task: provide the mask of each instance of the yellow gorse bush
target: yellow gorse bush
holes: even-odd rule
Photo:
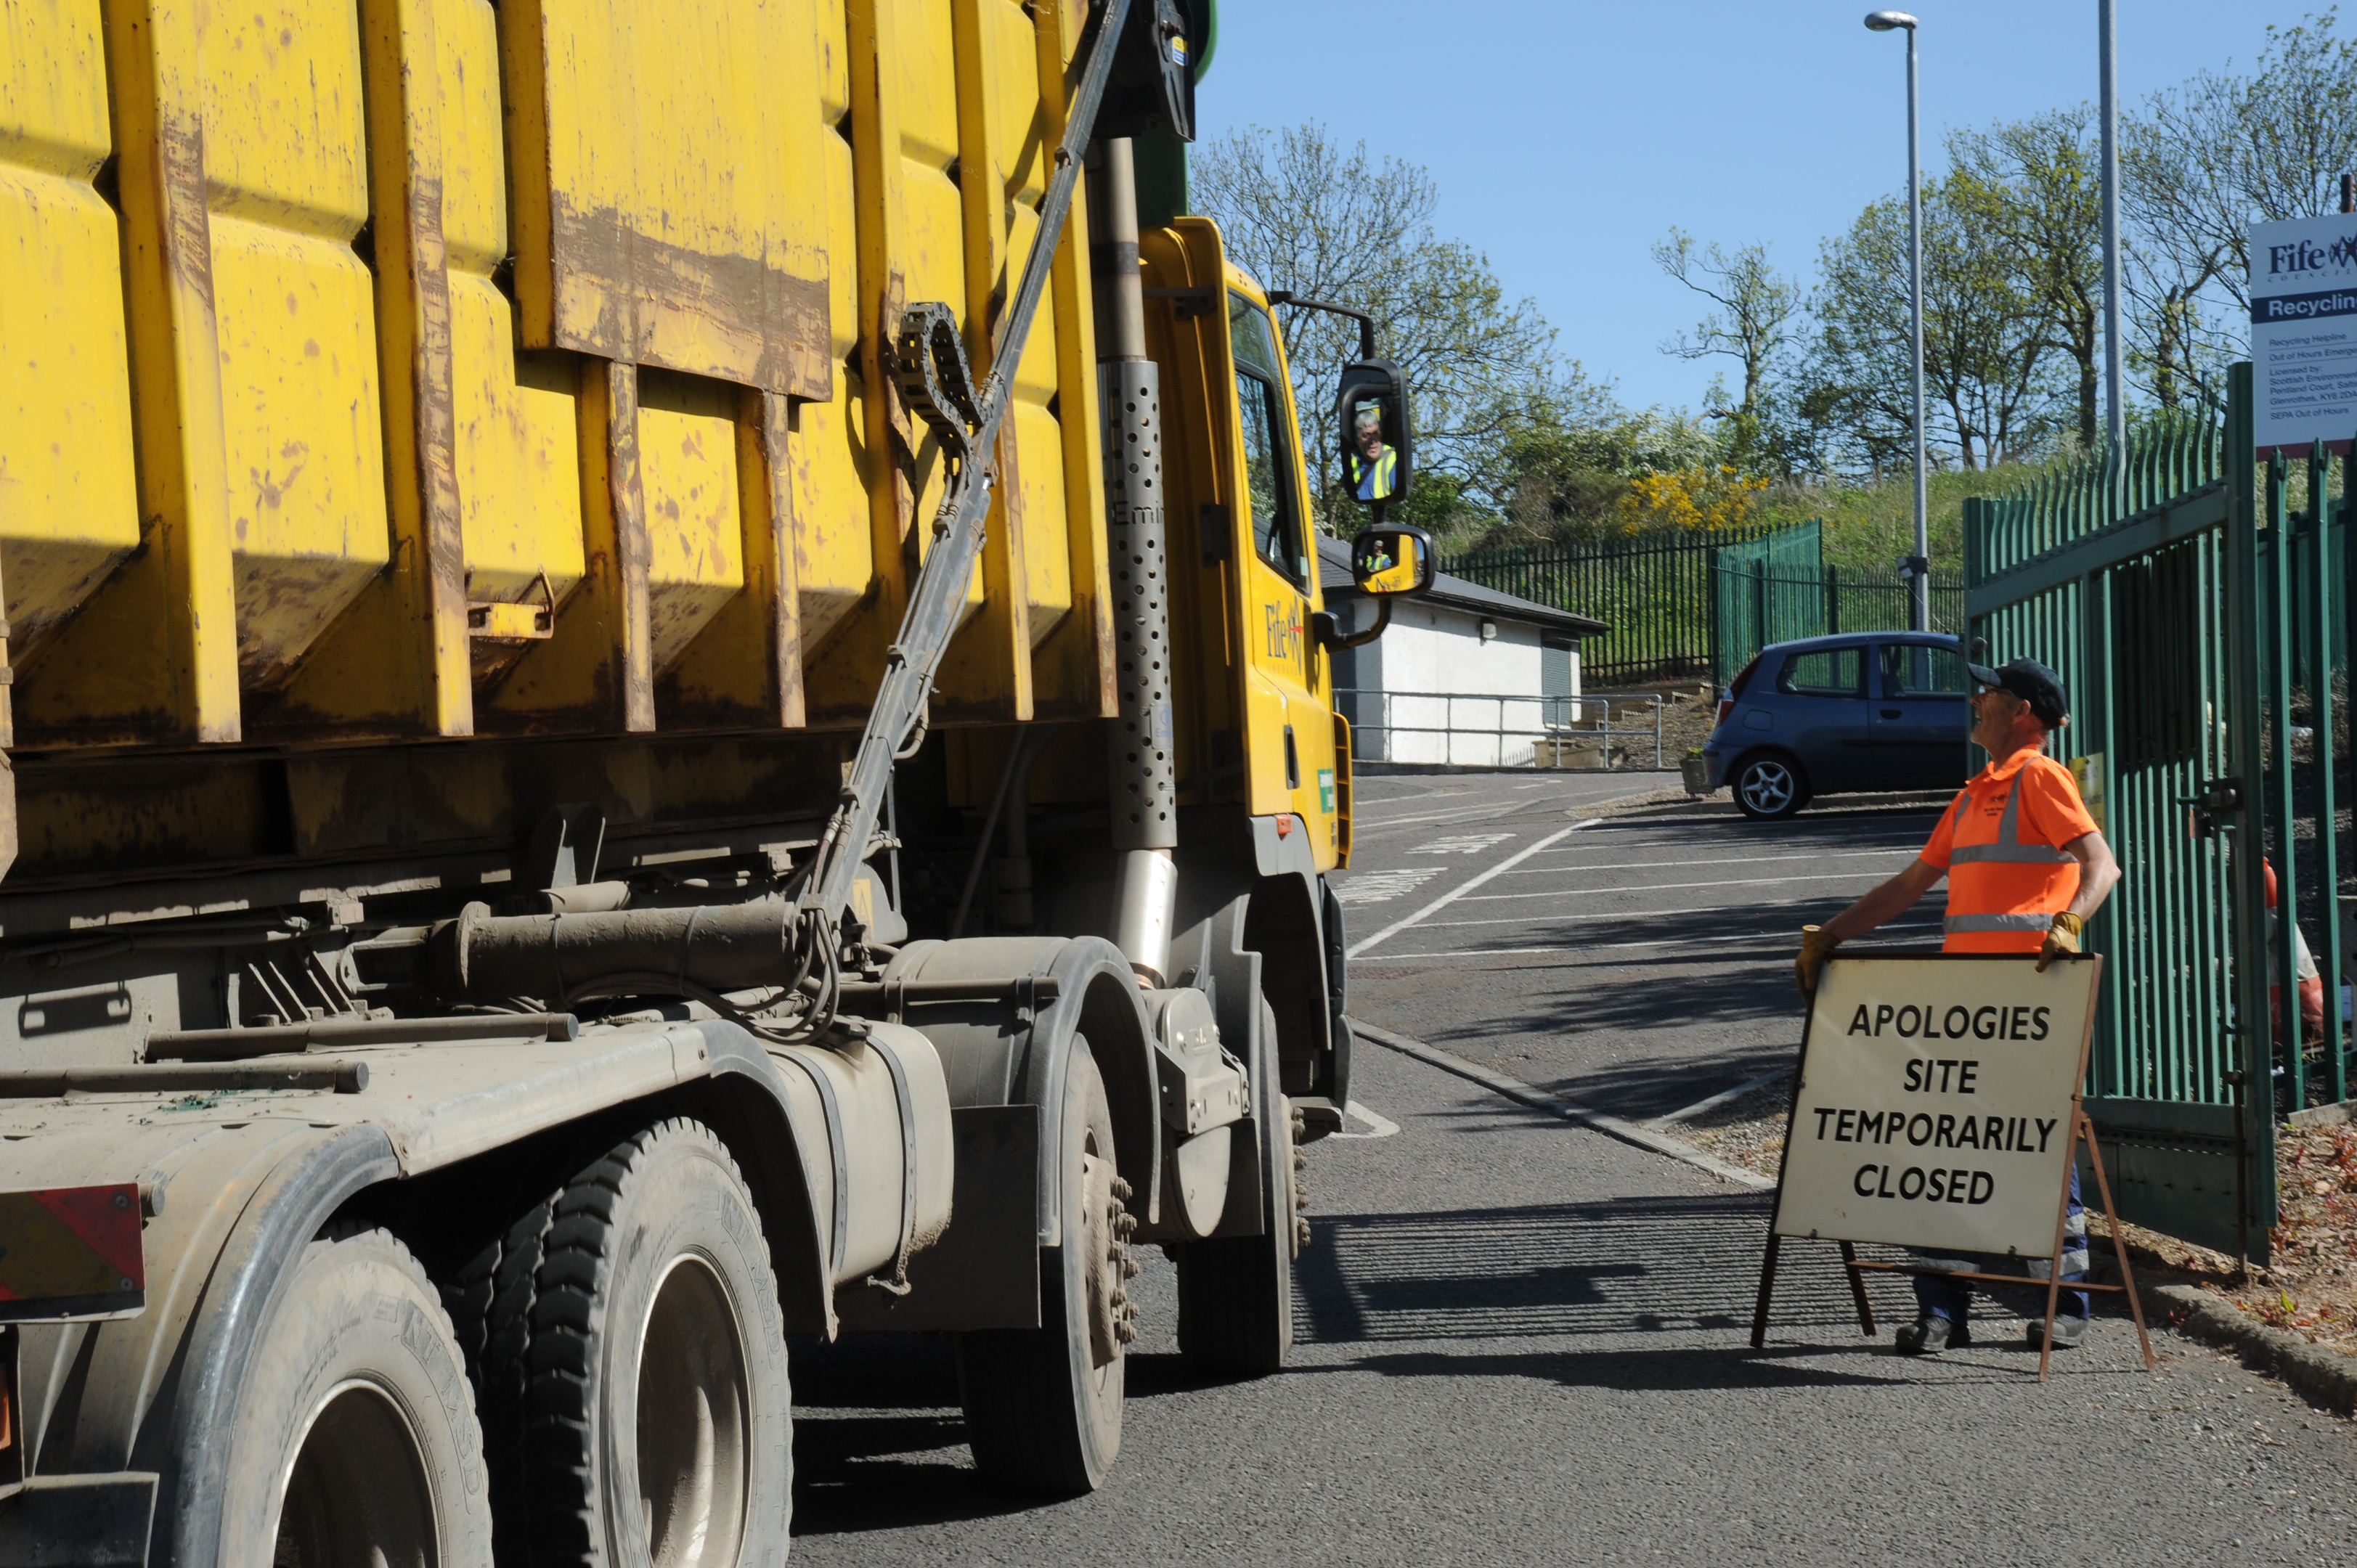
[[[1706,532],[1736,528],[1749,521],[1768,484],[1767,478],[1744,477],[1730,466],[1647,474],[1634,478],[1616,503],[1616,515],[1624,532],[1632,533],[1663,527]]]

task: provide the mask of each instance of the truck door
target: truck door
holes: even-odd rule
[[[1254,816],[1295,812],[1308,829],[1319,868],[1331,866],[1338,840],[1336,757],[1330,708],[1323,694],[1325,658],[1310,640],[1311,616],[1321,605],[1297,433],[1279,338],[1265,306],[1239,289],[1227,292],[1233,392],[1240,440],[1242,517],[1236,520],[1241,570],[1236,575],[1245,656],[1243,674],[1248,809]]]

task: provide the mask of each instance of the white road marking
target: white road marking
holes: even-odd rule
[[[1544,1091],[1413,1038],[1351,1018],[1353,1030],[1378,1044],[1480,1084],[1511,1099],[1637,1146],[1696,1165],[1720,1178],[1753,1189],[1773,1189],[1775,1181],[1714,1157],[1698,1149],[1651,1129]]]
[[[1433,840],[1407,853],[1423,854],[1473,854],[1515,837],[1514,832],[1495,832],[1491,833],[1454,835]]]
[[[1600,819],[1592,819],[1566,827],[1512,855],[1432,902],[1407,918],[1351,946],[1346,956],[1353,958],[1403,930],[1414,926],[1480,886],[1572,833],[1592,825]]]
[[[1900,853],[1895,849],[1829,852],[1815,854],[1709,857],[1701,859],[1644,863],[1584,864],[1577,866],[1524,868],[1507,875],[1554,875],[1590,871],[1633,869],[1670,869],[1689,865],[1716,865],[1799,861],[1818,862],[1832,858],[1887,857]]]
[[[1771,886],[1819,880],[1857,880],[1857,873],[1846,873],[1774,876],[1764,878],[1731,879],[1660,884],[1609,888],[1578,888],[1482,896],[1471,901],[1497,901],[1569,897],[1617,892],[1641,893],[1714,887],[1753,886]]]
[[[1433,865],[1379,870],[1351,875],[1348,880],[1332,884],[1337,897],[1346,904],[1368,904],[1390,900],[1410,891],[1441,872],[1443,867]]]
[[[1814,898],[1753,898],[1746,903],[1694,903],[1682,910],[1597,910],[1587,915],[1489,915],[1481,919],[1435,919],[1433,930],[1445,927],[1521,927],[1524,924],[1564,924],[1571,919],[1659,919],[1668,915],[1730,915],[1737,910],[1784,910],[1811,903],[1841,903],[1841,894],[1817,894]],[[1650,894],[1650,886],[1631,886],[1631,894]],[[1801,877],[1777,877],[1777,882],[1801,882]]]
[[[1713,944],[1769,939],[1792,940],[1789,931],[1775,930],[1706,937],[1688,937],[1571,946],[1458,950],[1427,953],[1383,954],[1383,962],[1455,960],[1497,956],[1544,955],[1575,956],[1578,954],[1641,948]],[[1885,924],[1878,931],[1935,929],[1944,924],[1939,921]]]
[[[1690,1119],[1738,1099],[1753,1090],[1788,1077],[1795,1069],[1792,1066],[1785,1066],[1741,1083],[1684,1108],[1650,1120],[1644,1125],[1658,1128]]]
[[[1355,1101],[1350,1101],[1346,1109],[1346,1124],[1353,1119],[1371,1129],[1365,1132],[1341,1132],[1329,1134],[1335,1138],[1382,1139],[1397,1134],[1401,1130],[1398,1124],[1369,1110]]]

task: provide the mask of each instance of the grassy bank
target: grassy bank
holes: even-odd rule
[[[1765,495],[1756,515],[1777,527],[1822,519],[1824,558],[1847,576],[1888,578],[1898,557],[1912,553],[1912,489],[1910,475],[1901,472],[1877,482],[1773,486]],[[1989,470],[1934,472],[1927,478],[1929,549],[1935,581],[1959,580],[1962,575],[1962,516],[1964,499],[1998,494],[2034,480],[2045,472],[2044,465],[2021,464]]]

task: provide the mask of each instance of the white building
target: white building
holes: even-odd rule
[[[1425,595],[1395,601],[1390,628],[1371,644],[1332,654],[1337,705],[1351,725],[1354,759],[1376,763],[1495,767],[1530,766],[1542,745],[1574,716],[1581,692],[1579,639],[1609,630],[1607,624],[1441,574]],[[1324,602],[1345,634],[1373,625],[1378,607],[1358,589],[1351,571],[1349,541],[1321,536],[1318,542]]]

